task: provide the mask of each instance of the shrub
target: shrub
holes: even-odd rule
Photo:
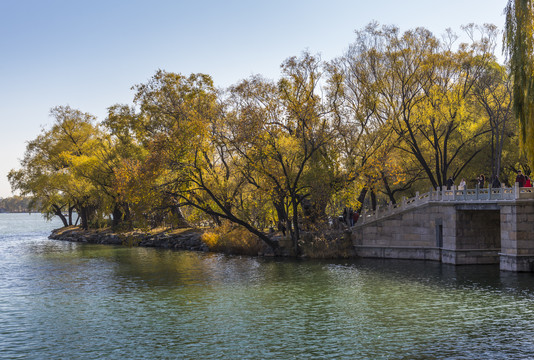
[[[220,226],[210,231],[206,231],[202,236],[202,240],[208,247],[211,251],[218,252],[222,252],[230,254],[251,255],[257,255],[263,248],[263,244],[261,240],[242,227],[236,226],[230,223],[225,222]]]
[[[335,258],[347,258],[352,256],[352,249],[351,242],[347,240],[342,232],[332,232],[328,233],[324,232],[318,232],[314,233],[309,233],[303,234],[301,244],[300,244],[303,256],[310,258],[320,259]]]

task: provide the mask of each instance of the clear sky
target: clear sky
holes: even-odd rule
[[[424,26],[439,36],[447,27],[461,33],[460,26],[472,22],[476,24],[491,23],[502,29],[504,24],[503,10],[508,0],[384,0],[380,1],[358,0],[218,0],[0,0],[0,197],[12,196],[6,173],[18,167],[27,143],[53,122],[48,113],[53,106],[66,105],[97,116],[100,121],[104,119],[107,107],[117,103],[131,104],[133,96],[132,86],[147,81],[158,69],[185,74],[204,73],[211,75],[217,87],[226,87],[254,74],[260,74],[267,78],[278,79],[281,62],[291,56],[299,56],[305,49],[314,54],[320,53],[323,60],[329,60],[342,55],[354,39],[354,30],[361,29],[374,19],[381,24],[396,24],[403,30]]]

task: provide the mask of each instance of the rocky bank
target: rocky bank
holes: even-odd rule
[[[53,230],[49,237],[50,239],[61,240],[85,243],[150,247],[181,250],[208,251],[208,247],[201,241],[202,231],[197,229],[189,229],[169,230],[157,232],[143,232],[137,231],[125,233],[116,233],[108,229],[100,230],[84,230],[78,227],[70,226]]]

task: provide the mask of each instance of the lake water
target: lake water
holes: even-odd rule
[[[378,260],[324,261],[305,261],[236,257],[202,253],[80,244],[46,239],[50,230],[61,225],[58,221],[47,223],[37,214],[0,214],[0,359],[525,359],[534,358],[534,275],[500,272],[497,266],[446,266],[435,262]]]

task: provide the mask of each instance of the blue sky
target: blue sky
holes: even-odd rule
[[[354,38],[354,31],[375,20],[382,24],[394,24],[405,30],[423,25],[439,36],[447,27],[461,33],[460,25],[473,22],[477,24],[492,23],[503,29],[505,0],[450,0],[446,1],[414,0],[351,1],[347,0],[266,0],[262,1],[227,0],[223,1],[139,0],[0,0],[0,197],[12,196],[6,176],[10,169],[17,168],[25,150],[26,142],[35,138],[43,127],[47,128],[52,122],[48,112],[54,106],[67,105],[104,119],[107,107],[117,103],[131,103],[133,98],[132,86],[147,81],[158,69],[185,74],[204,73],[211,75],[217,87],[226,87],[254,74],[262,74],[265,78],[278,79],[280,65],[287,57],[300,55],[303,50],[321,54],[323,60],[330,60],[343,54]]]

